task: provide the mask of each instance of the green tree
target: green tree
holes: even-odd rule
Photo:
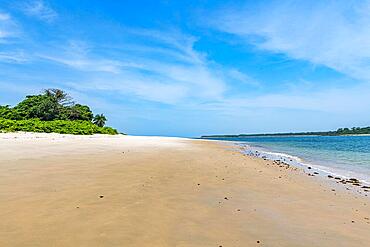
[[[44,94],[45,95],[36,95],[26,96],[26,99],[21,102],[16,106],[14,108],[22,119],[38,118],[41,120],[49,121],[51,120],[58,119],[60,112],[61,108],[59,104],[52,98]]]
[[[60,89],[56,89],[50,88],[52,89],[45,89],[44,91],[44,95],[51,98],[52,99],[59,104],[63,106],[68,106],[73,105],[73,102],[72,97],[67,94],[67,93]]]
[[[26,96],[26,99],[21,102],[13,108],[15,112],[19,115],[21,119],[26,119],[37,118],[41,120],[48,121],[60,119],[71,120],[67,117],[72,114],[72,116],[76,115],[84,115],[84,111],[81,114],[80,109],[68,109],[73,103],[73,102],[70,96],[62,90],[58,89],[46,89],[43,94]],[[81,120],[87,120],[86,116],[85,118]],[[92,117],[88,120],[91,121]]]
[[[93,122],[94,124],[100,127],[103,127],[104,126],[107,119],[106,118],[103,114],[98,114],[94,116]]]
[[[76,105],[65,107],[63,109],[63,113],[61,117],[61,119],[70,120],[79,120],[92,121],[94,116],[92,112],[89,107],[85,105],[75,104]]]
[[[6,106],[0,106],[0,118],[11,119],[16,120],[21,118],[17,112],[18,111],[16,111],[8,105],[4,105]]]

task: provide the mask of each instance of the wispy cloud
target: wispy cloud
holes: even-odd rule
[[[50,49],[46,49],[46,51],[40,51],[37,53],[37,57],[54,62],[65,65],[78,70],[85,71],[105,72],[112,73],[119,73],[124,64],[119,61],[100,57],[93,57],[91,49],[87,43],[79,41],[71,40],[66,44],[62,44]]]
[[[10,40],[19,36],[19,32],[17,24],[16,24],[9,13],[1,12],[0,10],[0,43],[3,43],[10,42]]]
[[[314,64],[323,65],[358,79],[370,79],[370,1],[272,1],[268,3],[262,2],[240,8],[224,8],[215,13],[210,24],[214,28],[240,37],[248,43],[253,44],[261,49],[278,53],[282,53],[293,59],[300,59],[308,61]]]
[[[331,113],[346,113],[363,112],[365,108],[370,110],[370,107],[364,106],[363,102],[367,100],[370,90],[367,86],[363,84],[355,87],[342,89],[329,89],[315,92],[311,94],[301,93],[290,94],[290,92],[284,93],[272,93],[254,97],[246,98],[233,98],[224,101],[225,105],[232,106],[236,109],[244,107],[248,107],[256,109],[271,108],[280,109],[293,109],[311,111],[317,111]],[[352,102],[349,105],[348,102]]]
[[[17,51],[13,52],[0,52],[0,62],[11,63],[19,64],[24,63],[28,61],[29,61],[29,57],[24,53],[26,52],[20,51]]]
[[[33,0],[25,3],[21,5],[21,9],[25,14],[39,19],[43,21],[50,22],[54,21],[57,17],[58,15],[56,11],[46,2],[42,0]]]
[[[74,70],[89,71],[91,78],[85,83],[81,82],[73,83],[74,87],[95,90],[102,90],[111,91],[148,100],[171,104],[179,103],[186,99],[190,99],[207,101],[221,99],[227,85],[223,79],[225,75],[212,66],[203,55],[195,50],[193,46],[196,39],[191,36],[178,32],[152,30],[132,29],[129,31],[130,37],[129,44],[137,39],[146,38],[144,43],[125,49],[126,44],[116,47],[104,46],[104,50],[97,44],[89,44],[85,42],[72,41],[55,49],[45,49],[37,54],[39,58],[67,66]]]
[[[111,60],[107,59],[97,59],[95,60],[90,58],[84,57],[79,57],[75,59],[72,58],[74,57],[57,56],[45,54],[39,54],[38,57],[47,60],[65,65],[70,67],[76,69],[84,71],[96,71],[114,73],[119,73],[123,64],[122,64],[118,61]]]
[[[258,81],[245,73],[244,73],[237,69],[230,69],[227,74],[229,77],[234,79],[238,82],[252,86],[257,87],[261,86],[259,81]]]

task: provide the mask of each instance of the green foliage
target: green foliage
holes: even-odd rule
[[[364,127],[362,128],[358,127],[354,127],[350,129],[348,128],[339,128],[335,133],[339,134],[340,135],[346,135],[363,134],[370,134],[370,127]]]
[[[106,118],[103,114],[97,114],[94,118],[93,120],[94,124],[95,124],[100,127],[103,127],[104,126],[107,119]]]
[[[61,115],[61,119],[72,120],[77,120],[92,121],[93,119],[93,114],[89,107],[85,105],[76,104],[76,105],[64,107],[62,112]]]
[[[50,132],[74,134],[92,134],[96,133],[113,134],[117,134],[116,130],[109,127],[104,127],[107,120],[103,114],[99,114],[94,117],[93,113],[88,106],[74,103],[69,95],[60,89],[46,89],[42,94],[26,96],[24,100],[12,108],[9,106],[0,106],[0,121],[1,119],[0,131],[22,131],[45,132]]]
[[[48,121],[56,119],[59,119],[62,106],[60,105],[50,97],[46,95],[34,95],[30,96],[26,96],[26,99],[21,102],[13,108],[17,112],[21,119],[25,119],[38,118],[42,120]]]
[[[8,106],[0,106],[0,117],[8,119],[16,120],[37,118],[44,121],[61,120],[79,120],[92,121],[93,117],[93,113],[88,106],[79,104],[74,104],[71,98],[68,94],[61,90],[57,89],[46,89],[43,94],[37,95],[29,95],[21,102],[13,108],[11,108]]]
[[[13,120],[0,118],[0,130],[4,132],[13,132],[17,131],[34,132],[40,132],[51,133],[51,132],[63,134],[89,135],[94,134],[112,134],[110,135],[118,134],[117,130],[110,127],[100,127],[88,121],[74,120],[76,121],[65,120],[43,121],[38,119],[18,120]]]
[[[73,103],[72,99],[67,93],[62,90],[58,89],[47,89],[45,90],[44,91],[44,95],[50,98],[54,101],[60,105],[65,106],[73,105]]]
[[[16,111],[8,105],[4,106],[0,106],[0,116],[7,119],[19,119],[21,118],[18,113],[17,111]]]

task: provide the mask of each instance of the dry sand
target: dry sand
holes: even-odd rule
[[[370,246],[370,203],[368,197],[350,192],[318,177],[308,177],[302,170],[285,169],[263,160],[242,155],[234,148],[219,142],[174,138],[118,136],[74,136],[50,134],[0,134],[0,246],[141,246],[197,246],[201,247],[260,246]]]

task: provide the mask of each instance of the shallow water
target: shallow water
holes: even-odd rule
[[[291,136],[289,137],[253,137],[231,138],[213,138],[211,139],[225,140],[237,142],[246,148],[246,152],[253,152],[258,151],[270,159],[278,159],[283,157],[287,160],[300,165],[309,165],[326,172],[347,177],[356,177],[366,183],[370,183],[370,136]]]

